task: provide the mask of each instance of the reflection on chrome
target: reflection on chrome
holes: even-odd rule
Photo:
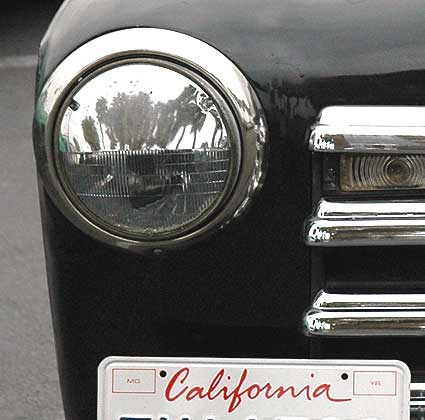
[[[418,293],[404,294],[354,294],[332,293],[321,290],[314,300],[312,307],[321,310],[334,310],[338,311],[343,310],[403,310],[425,310],[425,294]]]
[[[232,149],[231,142],[239,142],[239,139],[229,139],[227,128],[228,124],[221,115],[213,99],[194,81],[171,69],[146,63],[124,65],[107,70],[89,81],[72,98],[63,115],[58,141],[59,165],[63,172],[64,180],[82,203],[102,221],[133,234],[152,235],[183,227],[203,215],[223,196],[231,169]]]
[[[423,373],[421,373],[418,378],[415,379],[415,382],[412,382],[410,388],[411,392],[410,405],[410,420],[425,420],[425,384],[423,381]]]
[[[361,311],[322,311],[314,309],[310,309],[304,316],[304,331],[307,336],[330,337],[357,337],[380,336],[425,336],[425,311],[369,311],[365,310]]]
[[[425,200],[351,201],[321,199],[314,210],[312,216],[305,222],[305,243],[310,246],[327,246],[331,247],[350,246],[360,246],[423,245],[425,241]]]
[[[305,313],[303,321],[305,335],[328,337],[389,336],[425,336],[425,294],[356,294],[335,294],[322,291],[316,297],[312,305]]]
[[[319,152],[360,153],[425,153],[425,107],[414,106],[332,106],[322,110],[316,123],[312,128],[309,140],[309,147],[311,151]]]

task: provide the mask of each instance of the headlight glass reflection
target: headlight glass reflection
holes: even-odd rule
[[[240,141],[231,111],[213,88],[174,68],[150,63],[131,63],[104,70],[75,91],[68,100],[62,113],[56,148],[57,164],[61,179],[73,203],[92,220],[106,228],[131,237],[162,237],[191,228],[207,218],[225,198],[237,178],[240,156]]]

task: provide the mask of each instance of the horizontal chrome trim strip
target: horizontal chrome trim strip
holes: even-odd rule
[[[415,418],[417,419],[421,418],[422,420],[425,416],[425,383],[421,382],[412,382],[410,386],[411,397],[410,398],[410,403],[411,419]]]
[[[329,125],[337,125],[342,123],[349,126],[357,125],[370,126],[401,126],[420,127],[424,126],[425,111],[425,107],[421,106],[330,106],[323,109],[320,114],[318,120],[320,124]]]
[[[368,310],[356,311],[324,311],[311,308],[304,314],[304,333],[308,336],[331,337],[351,337],[374,336],[425,336],[425,311],[372,311]]]
[[[423,420],[425,417],[425,383],[413,382],[410,387],[411,392],[410,403],[410,420]]]
[[[329,293],[324,291],[320,291],[313,302],[312,308],[319,310],[334,310],[338,311],[343,310],[404,310],[425,310],[425,294],[347,294]]]
[[[425,243],[425,201],[413,201],[409,200],[403,201],[375,201],[371,202],[335,201],[322,199],[318,204],[311,217],[305,223],[305,241],[307,245],[314,246],[365,246],[388,245],[421,245]]]
[[[357,106],[334,106],[323,109],[315,125],[312,127],[309,140],[309,150],[317,152],[354,153],[412,153],[416,154],[425,153],[425,107]]]
[[[383,336],[425,336],[425,294],[369,294],[334,294],[321,291],[316,297],[310,309],[305,313],[303,321],[305,335],[309,336],[340,337]]]
[[[324,219],[339,220],[368,219],[376,220],[377,218],[382,219],[425,219],[425,200],[409,200],[373,201],[335,201],[323,199],[319,201],[316,210],[316,217]]]

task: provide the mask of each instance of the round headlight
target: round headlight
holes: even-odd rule
[[[113,32],[96,38],[77,49],[58,66],[43,87],[36,106],[35,123],[35,149],[38,166],[45,188],[59,209],[78,227],[92,236],[109,244],[140,252],[157,249],[174,248],[189,244],[206,233],[223,226],[245,209],[255,191],[261,186],[264,174],[264,154],[267,141],[266,122],[258,99],[248,80],[230,60],[208,44],[189,36],[166,30],[147,28],[135,28]]]
[[[227,103],[212,86],[191,72],[158,60],[145,60],[127,63],[101,70],[76,89],[66,100],[61,114],[55,149],[58,171],[66,190],[76,206],[97,224],[118,234],[138,239],[178,236],[206,220],[226,197],[235,184],[240,166],[241,144],[236,122]]]

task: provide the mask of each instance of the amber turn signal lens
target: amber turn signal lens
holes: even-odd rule
[[[347,155],[341,155],[340,166],[340,173],[341,191],[357,191],[390,190],[399,189],[420,189],[425,188],[425,155],[412,154],[406,155],[380,155],[375,154],[363,155]]]

